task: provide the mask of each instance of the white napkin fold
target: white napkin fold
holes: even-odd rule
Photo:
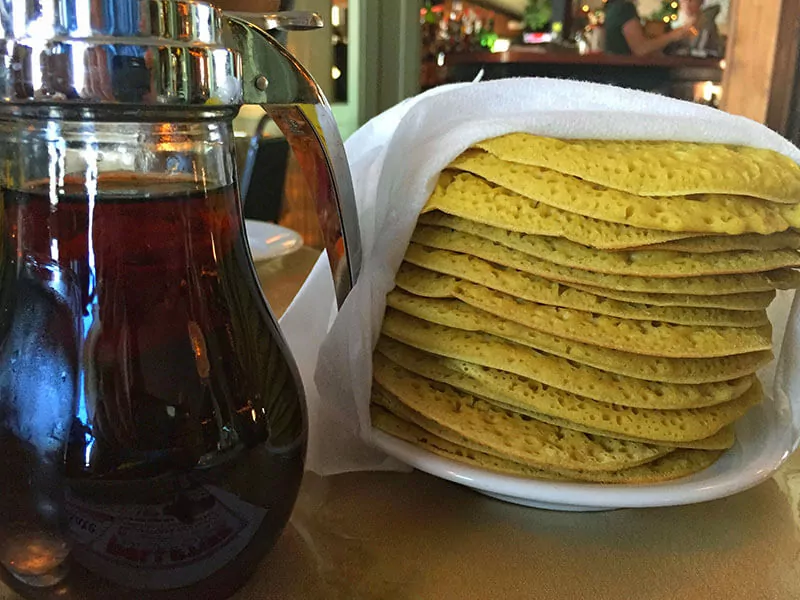
[[[419,214],[434,186],[439,173],[459,154],[477,141],[511,132],[521,131],[562,138],[673,140],[738,144],[773,149],[800,163],[800,151],[783,138],[758,123],[707,107],[646,93],[595,84],[537,78],[527,78],[445,86],[409,99],[371,120],[350,137],[346,146],[353,178],[361,228],[364,262],[359,279],[321,345],[315,369],[309,362],[322,338],[320,327],[311,335],[289,332],[290,345],[305,348],[300,367],[308,393],[311,416],[311,444],[307,467],[321,474],[402,467],[368,445],[371,354],[378,337],[385,306],[385,295],[392,289],[394,275],[400,264]],[[333,307],[333,289],[321,296],[319,278],[330,274],[319,267],[283,320],[298,319],[306,331],[304,315]],[[791,367],[778,370],[789,381],[783,388],[800,389],[800,378]],[[314,381],[308,376],[315,370]]]

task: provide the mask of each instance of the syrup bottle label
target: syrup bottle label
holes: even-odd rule
[[[74,545],[73,556],[84,567],[115,583],[138,589],[161,590],[184,587],[197,583],[232,561],[251,541],[266,514],[265,510],[244,502],[235,496],[213,486],[202,486],[173,495],[168,503],[141,505],[104,505],[89,503],[72,495],[68,497],[69,526]]]

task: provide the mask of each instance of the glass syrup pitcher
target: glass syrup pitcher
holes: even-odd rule
[[[229,15],[196,0],[0,0],[0,187],[0,482],[0,578],[24,597],[69,599],[226,598],[245,582],[287,523],[302,477],[307,428],[302,385],[277,324],[262,295],[245,239],[233,149],[232,120],[242,103],[261,104],[292,144],[316,201],[340,304],[356,278],[360,262],[359,235],[352,188],[342,143],[326,101],[308,73],[271,36],[251,23],[253,15]],[[300,13],[259,16],[264,26],[310,28],[318,20]]]

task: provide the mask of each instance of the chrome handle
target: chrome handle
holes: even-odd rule
[[[358,277],[362,260],[361,240],[353,186],[342,140],[328,103],[319,87],[305,68],[271,36],[248,21],[229,15],[228,19],[235,46],[242,54],[243,98],[246,104],[260,104],[285,135],[299,162],[315,200],[323,238],[333,276],[337,301],[340,307]]]
[[[323,20],[319,14],[313,12],[303,11],[285,11],[269,13],[253,13],[233,11],[226,11],[226,15],[249,22],[266,30],[301,31],[317,29],[322,28],[324,24]]]

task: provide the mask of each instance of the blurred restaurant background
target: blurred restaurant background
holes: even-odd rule
[[[445,83],[524,76],[540,76],[601,82],[701,103],[763,123],[796,143],[800,142],[800,81],[797,76],[800,33],[800,0],[636,0],[635,5],[647,39],[660,37],[692,20],[695,28],[691,39],[668,44],[663,50],[643,55],[607,52],[606,43],[614,33],[614,24],[605,22],[612,5],[626,0],[217,0],[221,8],[249,11],[313,10],[325,18],[323,30],[277,34],[293,54],[311,71],[330,101],[344,139],[372,117],[407,97]],[[287,143],[256,107],[246,107],[235,121],[239,162],[243,165],[254,132],[260,133],[251,153],[257,168],[245,202],[246,217],[278,222],[300,232],[308,245],[320,245],[314,209]],[[263,198],[264,189],[272,190],[270,198]]]

